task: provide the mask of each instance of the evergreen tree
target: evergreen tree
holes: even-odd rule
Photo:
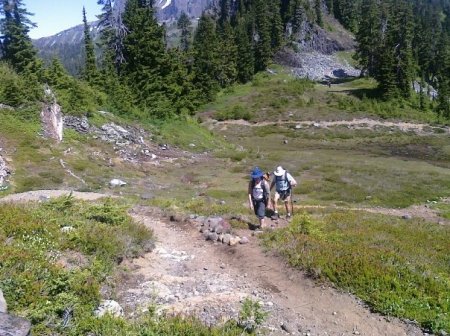
[[[83,77],[88,82],[92,85],[98,80],[98,74],[97,70],[94,49],[94,45],[90,33],[90,28],[87,22],[85,9],[83,6],[83,13],[84,37],[85,59],[85,65]]]
[[[334,0],[326,0],[325,3],[327,7],[328,11],[329,14],[333,14],[334,12]]]
[[[221,87],[225,87],[235,82],[237,77],[237,70],[238,56],[237,47],[235,41],[234,33],[230,23],[227,21],[225,21],[220,28],[220,30],[217,35],[219,36],[218,42],[219,52],[218,54],[220,59],[218,65],[217,81]]]
[[[284,28],[285,30],[287,25],[291,20],[292,16],[292,13],[291,8],[292,8],[291,4],[291,0],[281,0],[280,7],[280,13],[282,20]]]
[[[272,51],[275,51],[274,52],[280,48],[282,44],[283,40],[283,24],[281,14],[280,4],[280,0],[274,0],[272,3],[272,13],[273,11],[271,30],[271,43]]]
[[[391,26],[389,31],[391,36],[388,40],[391,44],[390,47],[393,50],[395,59],[395,73],[397,86],[402,96],[406,98],[410,98],[412,83],[416,72],[413,60],[412,48],[413,30],[413,21],[411,4],[405,0],[396,0],[393,9],[393,17]]]
[[[317,25],[318,25],[323,28],[324,26],[322,12],[321,0],[315,0],[315,7],[316,21]]]
[[[437,75],[438,93],[438,104],[437,109],[440,114],[446,119],[450,119],[450,40],[448,35],[443,31],[440,38],[438,46],[437,61],[440,65],[440,67]]]
[[[182,51],[186,51],[189,49],[191,41],[191,22],[187,14],[183,11],[180,16],[177,22],[177,28],[180,29],[180,48]]]
[[[221,28],[223,26],[225,22],[229,22],[230,20],[231,7],[230,0],[219,0],[219,13],[218,24]]]
[[[306,20],[306,11],[301,1],[302,0],[294,0],[292,3],[291,7],[292,17],[292,25],[293,33],[296,34],[301,30],[302,25]]]
[[[200,102],[206,102],[212,100],[219,88],[217,77],[220,62],[219,55],[219,48],[214,21],[212,18],[205,14],[203,14],[200,19],[194,36],[193,49],[194,60],[193,69],[194,75],[193,82],[197,93],[197,97]]]
[[[0,28],[1,34],[0,38],[1,42],[1,54],[3,59],[12,65],[15,70],[20,73],[26,71],[35,73],[39,71],[39,64],[36,59],[36,52],[28,35],[29,27],[35,26],[28,18],[31,14],[27,12],[21,0],[1,0],[0,13],[5,17],[0,20]]]
[[[242,84],[250,80],[254,74],[255,64],[253,48],[249,34],[249,30],[247,22],[243,18],[238,24],[236,31],[236,36],[237,54],[239,55],[239,59],[237,63],[237,78]]]
[[[98,0],[97,3],[104,6],[102,8],[102,13],[98,16],[99,20],[99,26],[101,31],[100,36],[100,45],[102,48],[102,67],[108,67],[112,64],[116,71],[118,72],[121,65],[124,63],[125,59],[123,55],[123,41],[127,33],[127,29],[123,23],[122,18],[123,13],[119,12],[115,14],[113,10],[115,2],[112,0]]]
[[[264,0],[254,0],[255,34],[256,43],[255,48],[255,71],[261,71],[266,69],[269,63],[270,59],[272,55],[271,40],[271,27],[269,19],[271,17],[270,13],[270,9],[267,2]]]
[[[380,49],[380,44],[382,40],[381,14],[378,5],[372,0],[363,0],[362,7],[361,20],[359,23],[359,28],[356,37],[357,44],[355,56],[361,67],[361,74],[363,75],[367,74],[371,76],[375,76],[378,68],[378,61]]]
[[[172,110],[172,104],[168,99],[164,92],[165,78],[170,67],[168,61],[164,43],[164,32],[162,27],[158,25],[153,7],[153,1],[135,0],[128,0],[126,6],[123,16],[123,21],[128,31],[123,42],[124,44],[123,54],[126,62],[120,68],[121,74],[126,80],[126,82],[132,90],[138,103],[150,114],[162,118],[168,117]]]
[[[344,26],[346,28],[353,32],[357,31],[358,27],[358,20],[360,12],[360,6],[361,2],[357,0],[334,0],[333,3],[334,15]]]

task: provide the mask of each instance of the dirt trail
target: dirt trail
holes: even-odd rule
[[[155,251],[133,261],[128,267],[133,270],[134,276],[123,282],[119,299],[131,316],[144,309],[151,303],[156,303],[166,311],[175,313],[194,314],[207,324],[215,324],[230,318],[236,318],[243,298],[248,297],[260,302],[269,315],[263,327],[270,335],[374,335],[424,335],[418,328],[395,319],[386,318],[372,313],[353,297],[331,288],[318,286],[300,272],[292,269],[275,256],[264,253],[258,245],[258,238],[250,235],[251,231],[243,230],[236,232],[241,236],[246,236],[251,240],[248,244],[231,247],[206,241],[192,224],[173,222],[163,222],[150,208],[136,207],[132,216],[153,230],[158,238]]]
[[[295,125],[298,127],[310,127],[325,128],[337,126],[347,126],[356,129],[372,129],[376,127],[382,127],[397,128],[401,131],[407,132],[408,131],[412,131],[418,134],[428,134],[433,133],[433,129],[437,128],[445,133],[450,134],[450,127],[436,127],[426,124],[402,122],[383,121],[366,118],[361,118],[361,119],[330,121],[297,121],[293,120],[287,121],[268,121],[253,123],[243,120],[211,121],[208,122],[213,122],[215,126],[223,126],[224,131],[228,125],[238,125],[252,127],[283,125]]]
[[[20,202],[37,201],[41,201],[46,200],[50,198],[54,198],[63,196],[67,196],[71,194],[75,198],[83,200],[95,200],[104,197],[115,197],[103,194],[90,192],[81,192],[66,190],[38,190],[36,191],[31,191],[27,192],[8,195],[0,199],[0,203],[3,202]]]

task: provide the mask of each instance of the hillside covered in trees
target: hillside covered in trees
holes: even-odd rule
[[[123,115],[145,118],[165,118],[176,115],[192,114],[198,106],[212,100],[220,89],[237,82],[243,83],[251,79],[255,73],[266,69],[273,55],[282,48],[287,48],[304,22],[326,29],[324,16],[332,15],[355,34],[358,45],[355,57],[359,63],[362,75],[374,77],[378,82],[381,99],[412,99],[414,81],[421,82],[420,108],[431,108],[444,118],[450,117],[450,5],[446,1],[340,0],[282,0],[278,1],[256,0],[219,0],[215,9],[204,11],[194,32],[188,16],[184,12],[179,19],[180,42],[177,48],[167,48],[165,26],[157,23],[153,1],[129,0],[121,13],[114,12],[114,0],[98,0],[103,12],[100,16],[100,39],[101,59],[94,56],[94,44],[84,15],[84,42],[85,62],[81,77],[76,79],[67,74],[57,58],[47,68],[37,57],[28,34],[29,29],[33,24],[22,0],[2,1],[1,12],[1,55],[3,72],[15,71],[21,77],[0,89],[2,102],[16,107],[26,100],[40,100],[40,84],[47,83],[54,89],[66,113],[80,113],[102,107]],[[425,98],[428,85],[438,89],[438,102],[428,103]],[[20,88],[20,80],[35,84]]]

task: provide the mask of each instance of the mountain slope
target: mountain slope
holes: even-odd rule
[[[81,24],[51,36],[33,40],[34,45],[38,51],[38,56],[48,63],[52,58],[59,58],[70,74],[79,74],[84,64],[83,25]],[[166,23],[168,26],[176,20],[182,12],[186,12],[193,21],[200,16],[202,12],[211,4],[211,0],[158,0],[156,4],[158,20],[162,23]],[[98,38],[100,31],[98,21],[89,22],[91,29],[91,34],[94,41]],[[115,1],[115,11],[119,12],[123,11],[126,0]]]

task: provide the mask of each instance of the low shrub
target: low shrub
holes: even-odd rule
[[[75,201],[70,195],[43,204],[11,205],[0,204],[0,238],[3,247],[0,251],[0,284],[11,312],[29,319],[33,325],[33,334],[69,334],[69,330],[63,330],[63,316],[65,311],[73,311],[71,329],[76,330],[89,319],[100,298],[99,290],[104,279],[113,272],[116,262],[126,257],[133,257],[141,254],[153,244],[153,234],[140,224],[133,222],[124,209],[111,199],[99,204],[93,204]],[[65,268],[62,256],[76,253],[83,257],[86,263],[76,264]]]
[[[374,311],[416,321],[424,328],[436,332],[441,331],[450,332],[450,303],[446,293],[450,293],[450,270],[448,266],[448,257],[450,253],[450,228],[420,221],[405,221],[401,219],[361,212],[335,212],[324,216],[322,220],[316,220],[304,214],[294,216],[292,223],[285,229],[265,234],[262,238],[265,246],[279,250],[289,261],[294,266],[302,268],[314,277],[321,280],[329,280],[338,286],[355,294],[369,304]]]

